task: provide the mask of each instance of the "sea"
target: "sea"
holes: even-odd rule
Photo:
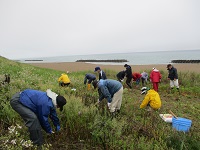
[[[124,59],[128,61],[129,62],[119,63],[96,62],[92,64],[104,64],[119,65],[127,63],[127,64],[134,65],[139,65],[158,64],[166,64],[171,63],[172,60],[200,60],[200,50],[179,50],[175,51],[164,51],[146,52],[142,52],[122,53],[102,54],[82,55],[60,56],[52,57],[48,57],[32,58],[17,60],[24,63],[43,63],[62,62],[75,62],[78,60],[87,60],[91,59],[96,60],[111,60]]]

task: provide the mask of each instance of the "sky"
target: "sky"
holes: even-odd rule
[[[98,54],[149,51],[193,50],[200,50],[200,0],[0,0],[0,55],[10,59],[62,56],[79,55]]]

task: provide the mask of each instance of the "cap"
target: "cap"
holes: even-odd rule
[[[145,94],[149,89],[148,87],[142,87],[141,90],[142,91],[141,94]]]
[[[94,73],[95,72],[97,71],[100,70],[100,67],[95,67]]]
[[[63,109],[63,107],[66,103],[66,99],[62,96],[58,95],[56,98],[56,100],[57,104],[60,109],[61,112]]]
[[[129,65],[125,64],[124,67],[127,67]]]
[[[171,67],[169,66],[173,66],[170,64],[168,64],[166,68]]]

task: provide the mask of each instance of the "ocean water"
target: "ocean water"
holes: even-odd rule
[[[51,57],[46,57],[34,58],[31,60],[44,60],[42,61],[24,61],[27,59],[23,59],[19,61],[21,62],[28,63],[34,63],[59,62],[74,62],[78,60],[84,59],[94,59],[96,60],[101,59],[105,60],[110,59],[112,60],[117,59],[124,59],[128,60],[127,64],[134,65],[138,65],[157,64],[166,64],[171,63],[172,60],[178,60],[182,59],[191,60],[200,60],[200,50],[186,50],[182,51],[169,51],[149,52],[142,52],[124,53],[104,54],[84,55],[63,56]],[[115,65],[124,64],[126,63],[103,63],[105,62],[97,63],[95,61],[95,64],[110,64]]]

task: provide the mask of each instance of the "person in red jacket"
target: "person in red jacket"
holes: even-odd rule
[[[132,74],[133,80],[134,81],[136,82],[136,86],[138,86],[140,82],[140,78],[143,76],[139,73],[135,72]]]
[[[155,68],[154,67],[150,74],[150,81],[151,81],[153,85],[153,89],[158,92],[158,85],[161,80],[161,76],[162,77],[160,73],[160,71]]]

